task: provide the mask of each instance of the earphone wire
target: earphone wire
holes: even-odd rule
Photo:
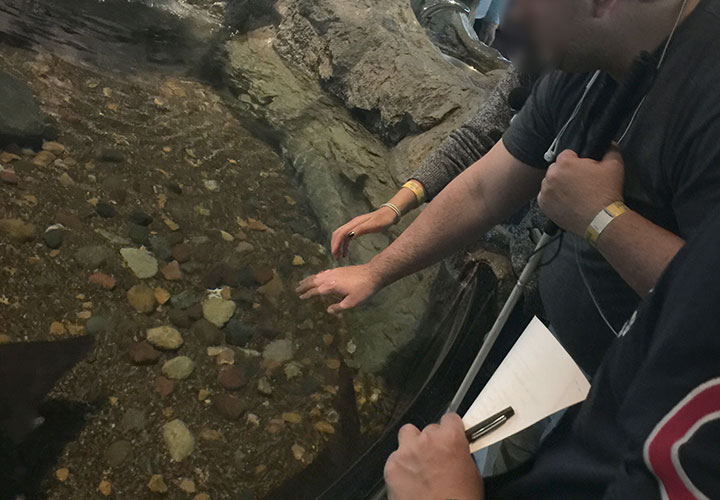
[[[673,38],[679,26],[686,8],[688,0],[683,0],[681,8],[674,25],[662,52],[656,67],[657,71],[660,70],[666,57],[668,51]],[[635,110],[627,127],[622,135],[618,140],[618,144],[622,144],[622,143],[631,129],[639,113],[643,107],[647,99],[647,95],[645,95]]]
[[[617,337],[619,337],[619,333],[613,326],[605,314],[598,300],[591,287],[583,269],[582,263],[579,258],[579,251],[577,243],[575,241],[575,255],[576,261],[581,278],[592,301],[597,311],[606,325],[613,333]],[[673,38],[679,26],[686,8],[688,0],[683,0],[680,11],[678,15],[672,30],[666,42],[656,68],[657,72],[661,69]],[[644,105],[647,99],[647,93],[636,108],[632,116],[628,125],[622,135],[618,140],[618,144],[622,144],[633,126],[636,119]],[[578,104],[582,104],[587,92],[586,93]]]

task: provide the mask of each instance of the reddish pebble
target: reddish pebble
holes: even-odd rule
[[[172,253],[173,257],[176,261],[180,263],[184,263],[190,260],[192,252],[192,248],[190,246],[183,244],[178,244],[172,249]]]
[[[0,173],[0,181],[5,184],[13,185],[17,185],[20,181],[14,171],[10,170],[2,170]]]
[[[258,266],[252,268],[253,276],[256,282],[261,285],[265,285],[273,279],[274,275],[273,269],[268,266]]]
[[[89,282],[102,288],[106,290],[113,290],[116,285],[116,280],[110,276],[103,273],[93,273],[89,278]]]
[[[221,370],[218,377],[218,381],[225,389],[232,390],[237,390],[248,384],[248,380],[243,371],[239,368],[235,366],[228,366]]]
[[[160,357],[161,353],[152,346],[152,345],[145,341],[132,343],[128,350],[128,352],[132,362],[137,365],[143,366],[155,364]]]
[[[75,215],[69,213],[64,211],[59,211],[55,217],[55,222],[59,223],[66,227],[71,228],[79,228],[83,226],[81,219]]]
[[[183,274],[180,268],[179,262],[175,260],[163,267],[161,271],[165,279],[169,281],[176,281],[182,279]]]
[[[213,399],[213,406],[217,412],[226,418],[233,420],[238,419],[245,411],[245,404],[239,399],[233,396],[226,394],[220,394]]]
[[[153,384],[156,391],[162,397],[166,397],[170,395],[173,391],[174,387],[174,381],[170,380],[163,376],[157,376]]]

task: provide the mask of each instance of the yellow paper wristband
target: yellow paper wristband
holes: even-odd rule
[[[419,181],[411,180],[407,182],[401,187],[411,190],[415,196],[417,200],[420,205],[424,203],[426,195],[425,190],[423,186]]]
[[[595,246],[601,234],[614,219],[629,211],[629,209],[623,202],[619,201],[612,204],[600,211],[588,227],[586,231],[585,238],[591,245]]]

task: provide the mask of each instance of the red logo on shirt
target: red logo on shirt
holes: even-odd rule
[[[683,468],[679,458],[679,448],[689,441],[699,428],[709,422],[720,418],[720,377],[705,383],[693,390],[660,421],[646,441],[644,451],[645,463],[658,479],[662,497],[667,500],[704,499],[708,498],[692,482]]]

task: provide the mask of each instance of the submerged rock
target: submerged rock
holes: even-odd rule
[[[294,352],[293,346],[291,341],[284,339],[280,339],[272,342],[267,345],[262,354],[263,359],[279,363],[283,363],[292,359]]]
[[[181,462],[189,456],[194,451],[195,445],[195,440],[192,434],[183,421],[176,419],[163,425],[162,432],[165,443],[171,458],[176,462]]]
[[[222,344],[224,339],[223,332],[215,325],[204,319],[200,319],[193,324],[191,328],[191,334],[200,340],[204,345],[211,346],[216,346]]]
[[[221,394],[214,397],[212,404],[213,406],[220,415],[231,420],[238,420],[246,410],[246,407],[242,400],[227,394]]]
[[[109,446],[105,453],[106,461],[110,467],[118,467],[129,458],[132,453],[132,445],[130,441],[122,440],[115,442]]]
[[[169,379],[176,380],[183,380],[188,378],[193,372],[195,368],[195,364],[193,360],[186,356],[179,356],[168,361],[162,366],[162,371]]]
[[[238,367],[234,366],[228,366],[222,369],[221,369],[218,377],[218,381],[220,385],[229,390],[237,390],[247,385],[249,380],[244,371]]]
[[[181,334],[174,328],[170,326],[161,326],[147,330],[147,340],[155,347],[164,350],[175,350],[180,348],[184,342]]]
[[[204,318],[211,323],[220,328],[224,326],[231,319],[235,312],[237,306],[232,300],[225,300],[219,297],[213,296],[209,296],[204,300],[202,305]]]
[[[160,351],[156,350],[149,342],[143,341],[139,342],[133,342],[128,349],[128,353],[133,364],[141,366],[151,365],[157,363],[161,355]]]
[[[136,276],[140,279],[146,279],[154,277],[158,272],[158,262],[148,251],[142,248],[138,249],[134,248],[122,248],[120,252],[127,265]]]
[[[0,219],[0,232],[7,234],[10,238],[19,242],[27,242],[33,240],[35,236],[36,230],[35,226],[32,224],[19,219],[14,219]]]
[[[23,145],[39,145],[46,129],[46,117],[42,112],[30,88],[20,81],[4,71],[0,70],[0,93],[3,97],[0,101],[0,144],[16,143]]]
[[[43,235],[43,239],[48,248],[53,249],[59,249],[62,245],[64,240],[65,232],[64,228],[58,225],[54,225],[47,228]]]
[[[155,291],[151,288],[143,284],[138,284],[130,288],[127,293],[127,299],[130,305],[138,312],[147,314],[151,313],[155,310],[156,304]]]
[[[253,327],[237,319],[231,319],[224,328],[225,334],[225,339],[228,344],[240,347],[246,347],[252,339],[254,335],[254,331]]]
[[[74,257],[77,262],[87,269],[92,270],[100,267],[114,256],[114,252],[110,248],[102,246],[86,246],[78,249],[75,253]]]

